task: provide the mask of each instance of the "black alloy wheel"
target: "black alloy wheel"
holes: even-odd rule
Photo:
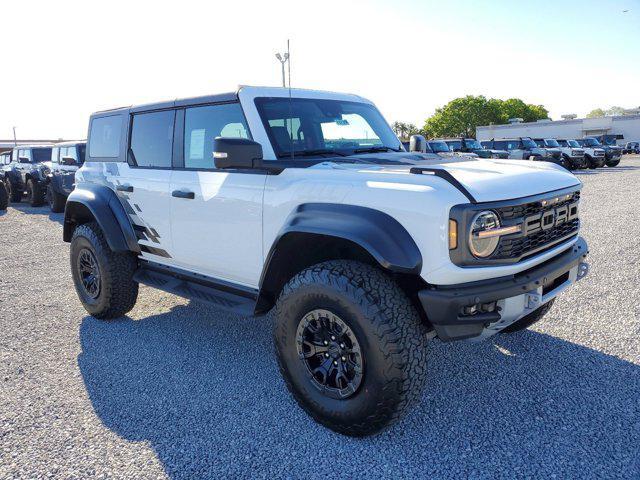
[[[356,392],[362,381],[363,373],[363,358],[360,346],[354,333],[342,319],[328,310],[316,309],[306,314],[300,321],[297,329],[296,338],[299,358],[304,364],[313,385],[330,398],[340,399],[348,398]]]
[[[100,294],[101,284],[101,278],[98,263],[94,255],[90,250],[85,248],[79,252],[77,264],[78,276],[81,280],[81,284],[86,294],[93,299],[97,299]]]

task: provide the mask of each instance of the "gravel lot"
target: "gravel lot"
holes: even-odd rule
[[[21,204],[0,213],[0,478],[56,477],[61,478],[113,477],[124,478],[252,477],[273,478],[363,477],[584,478],[640,478],[640,157],[627,157],[619,167],[579,173],[584,184],[582,208],[583,232],[590,245],[591,276],[564,294],[546,319],[531,330],[480,344],[431,342],[429,353],[430,381],[421,405],[400,424],[372,439],[350,439],[333,433],[312,422],[289,396],[278,374],[271,339],[271,320],[234,317],[204,305],[143,287],[136,307],[126,319],[105,323],[86,315],[73,289],[68,263],[68,245],[62,242],[62,215]]]

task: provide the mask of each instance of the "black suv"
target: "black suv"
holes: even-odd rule
[[[466,138],[460,137],[458,138],[450,138],[438,139],[446,142],[449,147],[453,152],[472,153],[476,154],[481,158],[498,158],[505,159],[509,157],[509,153],[505,150],[501,150],[485,148],[478,140],[471,138]]]
[[[623,154],[640,154],[640,142],[627,142],[623,150]]]
[[[39,206],[44,204],[46,187],[50,170],[50,165],[52,149],[52,145],[24,145],[14,147],[12,152],[11,162],[5,172],[5,183],[11,202],[20,202],[25,194],[30,206]]]
[[[620,162],[622,154],[622,147],[618,146],[616,141],[620,136],[614,135],[603,135],[596,137],[584,137],[587,138],[594,138],[600,142],[601,146],[605,151],[606,166],[613,167],[617,166]]]
[[[84,163],[86,148],[86,141],[74,141],[55,144],[52,149],[50,172],[47,179],[46,198],[52,211],[58,213],[64,211],[64,207],[68,196],[73,191],[75,184],[75,174],[79,167]]]

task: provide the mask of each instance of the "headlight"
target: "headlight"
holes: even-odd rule
[[[472,254],[478,258],[485,258],[491,255],[497,248],[500,238],[499,236],[490,235],[486,236],[481,233],[500,228],[500,222],[498,217],[493,211],[484,211],[477,214],[472,221],[469,236],[469,247]]]

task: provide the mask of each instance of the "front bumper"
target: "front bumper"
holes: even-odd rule
[[[580,236],[574,245],[564,252],[542,264],[512,276],[457,285],[438,286],[418,292],[419,299],[438,337],[444,341],[489,337],[551,300],[569,286],[584,277],[588,271],[588,266],[584,261],[588,252],[587,242]],[[493,311],[481,313],[482,308],[478,308],[478,313],[467,315],[463,314],[464,307],[489,305],[496,301],[496,307]]]

